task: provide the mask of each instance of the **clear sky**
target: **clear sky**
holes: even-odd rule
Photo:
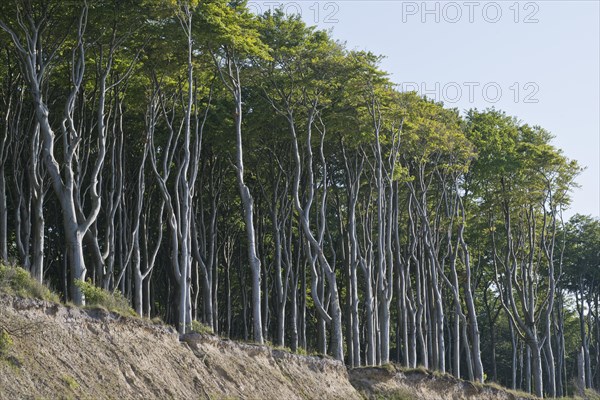
[[[414,90],[442,101],[448,106],[461,109],[496,107],[532,125],[539,125],[555,134],[554,144],[586,168],[577,181],[582,186],[573,193],[574,201],[568,216],[576,213],[600,215],[600,1],[419,1],[378,1],[356,0],[318,1],[309,0],[278,2],[255,0],[248,4],[259,12],[280,3],[288,13],[301,13],[306,22],[332,31],[333,37],[346,43],[349,49],[364,49],[386,56],[381,67],[390,73],[393,81],[406,90]]]

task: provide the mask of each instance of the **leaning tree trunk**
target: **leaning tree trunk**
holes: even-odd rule
[[[51,126],[48,106],[43,97],[42,87],[47,75],[51,55],[44,53],[43,33],[46,28],[48,15],[37,18],[32,9],[23,10],[22,18],[24,22],[20,25],[24,30],[26,43],[10,28],[6,25],[5,21],[0,20],[0,28],[8,33],[21,57],[24,73],[28,82],[35,116],[40,128],[42,140],[41,150],[44,162],[51,179],[52,185],[61,207],[66,246],[66,254],[70,271],[72,300],[77,304],[84,304],[85,298],[75,280],[85,280],[86,271],[83,253],[83,236],[95,221],[101,209],[101,200],[98,194],[98,177],[102,168],[105,154],[105,138],[98,138],[97,158],[90,174],[89,195],[92,202],[87,218],[78,219],[74,163],[82,137],[74,120],[74,110],[82,84],[85,72],[86,60],[84,41],[84,34],[87,21],[88,5],[84,4],[76,28],[75,45],[72,52],[73,62],[71,66],[71,89],[65,105],[62,121],[62,135],[65,146],[62,150],[62,160],[60,164],[56,158],[54,149],[55,133]]]
[[[9,97],[7,105],[5,121],[4,119],[4,135],[0,143],[0,262],[8,263],[8,258],[7,225],[8,213],[6,191],[6,186],[5,165],[8,157],[9,119],[11,116],[11,103],[12,97]]]
[[[316,105],[315,103],[309,112],[307,128],[307,139],[306,143],[307,161],[308,193],[305,208],[300,201],[300,183],[302,172],[301,161],[298,142],[292,113],[288,113],[288,120],[292,141],[292,148],[295,165],[295,171],[293,189],[294,206],[299,215],[300,224],[304,236],[323,271],[328,283],[331,296],[331,316],[329,316],[314,290],[315,283],[313,279],[313,299],[321,317],[332,324],[331,341],[333,357],[340,361],[344,360],[342,325],[342,312],[339,300],[339,291],[337,285],[336,273],[325,256],[322,243],[315,238],[310,226],[309,217],[310,207],[314,198],[314,183],[311,133]],[[313,278],[316,274],[314,263],[312,262]],[[324,198],[326,195],[326,176],[324,182]],[[321,225],[320,236],[324,233],[324,225]],[[324,200],[321,209],[321,214],[324,214]],[[322,155],[323,137],[321,143],[321,153]],[[323,219],[322,224],[327,223]]]
[[[458,199],[463,217],[463,221],[459,228],[458,236],[463,255],[463,260],[465,267],[466,274],[464,286],[465,300],[467,307],[472,345],[471,348],[471,353],[473,364],[473,371],[475,380],[483,384],[484,374],[480,346],[480,334],[478,321],[471,283],[471,272],[470,253],[466,242],[464,239],[465,213],[462,201]]]

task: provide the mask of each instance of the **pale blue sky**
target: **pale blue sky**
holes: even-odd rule
[[[455,1],[377,1],[355,0],[319,1],[282,2],[290,13],[300,9],[305,21],[312,24],[317,20],[320,28],[331,29],[335,38],[346,42],[349,49],[366,49],[385,56],[382,67],[392,75],[393,81],[413,91],[416,86],[421,92],[462,110],[474,107],[481,109],[494,106],[530,124],[544,127],[556,136],[555,145],[563,149],[567,157],[576,159],[587,168],[578,179],[581,189],[575,190],[573,204],[568,214],[580,213],[600,216],[600,12],[599,1]],[[254,1],[249,5],[266,10],[276,2]]]

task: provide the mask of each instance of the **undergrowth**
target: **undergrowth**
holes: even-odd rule
[[[13,341],[11,335],[4,329],[0,328],[0,357],[1,357],[5,356],[8,351],[9,351],[13,344]]]
[[[493,382],[485,382],[482,386],[496,390],[505,392],[509,393],[518,398],[529,399],[533,400],[538,399],[538,397],[530,393],[524,391],[512,389],[503,386],[497,383]]]
[[[135,311],[130,306],[128,299],[119,292],[112,293],[101,288],[94,286],[90,281],[86,282],[78,280],[74,283],[82,292],[85,297],[86,307],[96,307],[105,309],[108,311],[116,313],[123,316],[136,316]]]
[[[60,302],[59,296],[51,291],[41,283],[32,278],[29,272],[19,267],[0,265],[0,293],[4,293],[9,295],[13,295],[25,298],[32,298],[44,300],[56,303]]]
[[[583,399],[586,400],[600,400],[600,393],[596,392],[595,390],[591,389],[587,388],[589,389],[585,389]],[[581,397],[577,397],[575,398],[579,398]]]
[[[202,334],[214,334],[213,329],[209,326],[202,323],[196,320],[193,320],[191,326],[191,331],[195,333]]]
[[[62,380],[68,388],[72,390],[72,391],[76,391],[80,386],[78,383],[72,376],[66,374],[62,376]]]

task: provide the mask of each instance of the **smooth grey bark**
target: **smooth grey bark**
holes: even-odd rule
[[[42,284],[44,276],[44,254],[45,226],[44,211],[43,209],[45,196],[44,179],[44,173],[39,162],[41,158],[41,152],[40,133],[39,126],[36,124],[31,142],[30,150],[31,158],[29,161],[29,174],[30,190],[32,198],[32,250],[30,271],[33,278]]]
[[[532,393],[532,378],[531,371],[532,373],[531,352],[531,348],[524,342],[521,349],[522,353],[524,349],[524,360],[525,368],[524,366],[525,376],[525,385],[524,390],[528,393]]]
[[[395,277],[398,323],[396,348],[397,354],[397,362],[402,364],[406,367],[410,367],[411,363],[411,359],[410,352],[413,352],[411,347],[414,342],[414,337],[412,343],[409,340],[409,327],[413,321],[409,321],[409,315],[412,310],[412,305],[408,297],[409,277],[408,269],[410,264],[408,255],[403,253],[400,237],[400,187],[400,183],[394,182],[394,195],[393,202],[391,206],[393,210],[392,224],[393,244],[395,253],[396,273]]]
[[[534,259],[535,227],[529,224],[526,239],[529,246],[529,255],[526,260],[521,261],[519,278],[517,278],[519,264],[515,252],[512,234],[512,222],[510,209],[505,202],[504,209],[505,236],[507,243],[507,250],[503,261],[505,278],[501,282],[497,264],[498,255],[494,255],[494,262],[496,273],[496,284],[502,288],[499,292],[502,304],[515,329],[524,340],[528,347],[528,354],[530,358],[531,374],[527,374],[527,378],[532,377],[534,394],[539,397],[543,397],[543,377],[541,352],[535,313],[535,294],[532,289],[533,285],[533,267]],[[520,300],[517,304],[514,295],[516,291]],[[494,236],[492,236],[494,253],[496,248]],[[519,312],[519,305],[523,316]]]
[[[497,382],[498,378],[497,372],[496,347],[496,321],[502,309],[500,306],[496,310],[497,296],[492,304],[488,299],[488,294],[490,291],[490,285],[488,284],[483,291],[483,302],[486,312],[488,327],[489,331],[492,356],[491,363],[492,367],[491,376],[492,381]],[[511,381],[514,385],[513,391],[516,387],[516,376],[517,372],[516,357],[516,347],[513,356],[512,375],[513,379]]]
[[[50,122],[48,106],[43,96],[42,87],[48,75],[48,66],[55,53],[44,53],[43,35],[48,27],[48,15],[43,14],[37,18],[30,9],[20,10],[22,17],[19,26],[25,36],[25,42],[4,21],[0,20],[0,28],[9,34],[18,52],[28,84],[36,118],[39,124],[42,140],[42,152],[45,165],[61,207],[66,245],[66,254],[69,264],[72,301],[77,304],[84,304],[85,300],[82,292],[77,285],[73,284],[76,280],[85,280],[87,272],[83,255],[83,236],[95,221],[100,211],[101,199],[98,193],[98,177],[103,165],[105,152],[105,140],[98,138],[98,154],[90,175],[89,195],[91,200],[91,208],[86,218],[78,218],[75,182],[77,178],[74,167],[76,156],[82,137],[74,120],[74,110],[85,72],[85,54],[84,37],[87,21],[88,6],[84,2],[76,27],[75,45],[72,51],[71,88],[65,105],[61,124],[62,128],[63,157],[60,163],[55,156],[54,146],[56,137]]]
[[[13,181],[12,202],[16,205],[14,211],[15,241],[20,263],[26,270],[31,271],[31,237],[32,223],[31,219],[32,199],[32,194],[30,188],[25,183],[28,166],[22,165],[26,162],[24,156],[29,154],[25,137],[17,138],[20,130],[25,128],[20,123],[16,128],[15,134],[14,153],[12,169],[13,173]]]
[[[131,242],[132,242],[131,251],[128,258],[133,254],[132,271],[134,281],[133,290],[133,303],[134,309],[140,317],[150,317],[149,310],[144,310],[144,281],[149,278],[155,265],[158,252],[162,243],[163,229],[159,225],[157,238],[154,246],[151,248],[146,215],[150,215],[151,203],[146,206],[147,211],[144,215],[144,199],[146,192],[145,167],[150,149],[150,142],[146,141],[142,158],[138,172],[137,179],[137,190],[133,215],[134,226],[133,226]],[[164,210],[164,199],[161,198],[158,215],[158,220],[162,222]],[[150,299],[148,294],[145,295],[148,303]],[[123,270],[120,277],[117,282],[121,279],[124,272]]]
[[[456,265],[461,247],[460,240],[455,248],[452,243],[452,238],[454,219],[458,209],[458,196],[455,194],[454,199],[455,203],[452,207],[452,215],[447,230],[447,254],[444,259],[448,258],[450,266],[450,279],[445,275],[443,263],[440,267],[439,273],[453,295],[455,312],[451,335],[452,339],[451,345],[453,354],[452,361],[452,368],[453,374],[460,379],[461,353],[461,344],[465,348],[466,358],[466,363],[470,380],[474,380],[474,373],[472,351],[466,331],[467,321],[462,309],[460,291],[460,287]],[[461,227],[459,226],[458,237],[462,235]],[[483,382],[483,375],[477,380]]]
[[[414,314],[415,318],[414,330],[417,338],[420,362],[425,368],[429,368],[430,364],[429,360],[428,331],[425,327],[426,284],[422,256],[419,258],[417,250],[421,247],[419,237],[417,234],[416,220],[413,216],[414,212],[413,198],[412,193],[409,197],[408,209],[410,237],[412,242],[409,246],[411,249],[411,258],[415,266],[415,287],[414,296],[415,310]],[[416,356],[415,358],[415,366],[418,362]],[[417,346],[415,344],[415,354]],[[418,253],[422,254],[422,250]]]
[[[392,246],[394,190],[394,178],[400,142],[399,138],[402,127],[402,120],[397,128],[392,126],[387,138],[390,142],[387,158],[385,163],[381,144],[382,140],[381,136],[383,127],[382,115],[379,103],[374,93],[372,93],[368,108],[371,115],[375,137],[374,150],[375,160],[375,183],[377,191],[376,198],[377,220],[377,289],[379,308],[378,323],[379,321],[380,355],[379,360],[381,364],[389,364],[390,312],[390,308],[393,295],[393,279],[394,255]]]
[[[4,263],[8,263],[8,255],[7,232],[7,224],[8,212],[7,205],[5,175],[3,166],[5,162],[0,159],[0,163],[2,163],[2,166],[0,166],[0,260]]]
[[[556,376],[554,352],[552,345],[552,339],[553,335],[552,326],[552,317],[554,309],[556,286],[554,263],[555,234],[556,230],[556,213],[551,211],[550,222],[547,221],[548,215],[545,208],[544,210],[543,223],[541,236],[541,240],[544,254],[545,254],[548,267],[548,294],[546,300],[546,306],[544,318],[545,338],[544,342],[545,358],[548,380],[545,386],[548,393],[549,397],[555,397],[556,393]],[[548,239],[547,228],[551,229],[550,230]]]
[[[420,286],[420,277],[419,260],[417,256],[417,239],[415,223],[413,215],[412,195],[409,195],[407,207],[408,221],[408,236],[406,270],[404,274],[406,280],[407,292],[406,302],[409,321],[408,326],[409,366],[414,369],[417,365],[417,345],[424,346],[424,341],[421,331],[421,306],[420,295],[421,291]],[[413,290],[413,284],[410,278],[412,265],[414,265],[415,287]],[[423,360],[428,357],[422,356]]]
[[[191,265],[191,254],[183,254],[181,240],[182,234],[189,238],[189,232],[185,233],[181,227],[181,217],[179,205],[175,204],[168,186],[169,178],[172,172],[172,160],[180,144],[177,140],[180,134],[175,135],[172,121],[168,117],[164,96],[159,87],[159,83],[155,80],[154,92],[149,102],[148,120],[146,124],[147,140],[152,169],[156,178],[160,194],[165,206],[167,224],[169,232],[171,268],[179,291],[178,304],[178,331],[182,334],[186,332],[191,324],[191,303],[188,317],[188,301],[189,289],[186,266],[189,261]],[[161,109],[168,129],[168,136],[167,143],[162,149],[162,165],[159,171],[155,141],[155,130]],[[179,195],[178,190],[180,186],[177,181],[174,196]],[[180,178],[182,165],[180,165],[176,173]]]
[[[236,142],[236,174],[244,212],[248,250],[248,256],[252,277],[252,301],[253,323],[254,341],[260,344],[264,342],[262,331],[261,306],[261,262],[257,255],[256,238],[256,231],[254,225],[254,209],[253,198],[248,187],[245,183],[244,176],[243,150],[242,137],[242,107],[241,88],[239,85],[239,68],[236,64],[235,68],[236,78],[233,83],[234,87],[234,95],[236,107],[235,116]]]
[[[299,239],[294,241],[295,247],[295,251],[292,250],[292,243],[294,236],[294,219],[290,219],[288,223],[287,240],[285,241],[287,245],[286,253],[288,255],[290,264],[293,258],[293,265],[291,273],[291,308],[290,320],[291,334],[291,348],[294,352],[298,350],[300,343],[301,324],[302,322],[298,316],[301,315],[300,309],[302,301],[299,301],[299,285],[301,269],[302,255],[302,243]],[[305,291],[301,293],[305,295]]]
[[[11,133],[10,127],[12,118],[15,118],[13,110],[13,94],[12,85],[7,83],[7,93],[2,96],[5,112],[3,137],[0,141],[0,262],[8,263],[8,244],[7,240],[8,236],[7,227],[8,214],[6,190],[6,175],[5,166],[8,159]],[[9,60],[6,60],[8,65]]]
[[[187,96],[185,106],[183,157],[180,170],[178,171],[179,207],[181,234],[179,294],[179,333],[185,333],[192,323],[191,304],[191,289],[192,249],[191,240],[192,202],[194,194],[195,179],[197,175],[197,159],[199,155],[201,137],[195,131],[195,154],[192,155],[192,108],[194,104],[194,79],[192,21],[193,12],[189,4],[183,4],[182,13],[177,15],[186,37],[187,45]]]
[[[479,325],[472,288],[471,284],[472,280],[470,252],[467,244],[464,238],[464,232],[466,221],[466,214],[462,199],[458,196],[458,205],[462,216],[462,220],[459,226],[458,235],[459,244],[462,250],[462,257],[465,268],[465,279],[463,287],[469,320],[471,344],[471,351],[474,379],[483,384],[484,378],[483,364],[481,357],[480,334]]]
[[[518,386],[517,383],[517,352],[519,351],[518,346],[519,345],[517,336],[515,330],[514,324],[508,315],[507,315],[509,322],[509,327],[511,336],[512,360],[512,379],[511,381],[513,390],[516,390]],[[521,359],[521,375],[523,374],[522,357]],[[530,375],[528,372],[527,376],[530,377]],[[521,352],[521,358],[522,356],[522,350]],[[527,386],[530,387],[530,385]]]
[[[202,281],[197,286],[194,302],[197,315],[198,313],[197,306],[199,293],[202,292],[203,314],[203,322],[212,328],[214,332],[219,332],[218,319],[217,287],[218,279],[218,270],[217,261],[218,257],[217,238],[217,221],[223,176],[219,161],[210,155],[210,160],[202,164],[201,174],[202,178],[206,177],[208,187],[200,186],[201,190],[209,193],[210,211],[205,210],[204,196],[199,196],[195,208],[195,214],[191,221],[191,233],[192,255],[198,266],[196,270],[197,279]],[[211,87],[208,103],[201,121],[197,111],[195,117],[199,138],[201,144],[210,103],[212,99],[212,85]],[[208,228],[205,219],[206,213],[208,217]]]
[[[225,327],[223,331],[227,338],[231,336],[232,322],[232,312],[231,289],[231,264],[235,249],[235,236],[226,232],[222,247],[222,259],[225,272],[225,281],[226,303],[226,310]]]
[[[366,199],[362,202],[358,215],[360,219],[358,224],[361,228],[359,232],[359,240],[360,246],[356,247],[358,260],[358,265],[363,276],[364,319],[366,326],[366,331],[364,332],[365,362],[366,365],[376,365],[377,361],[377,348],[376,301],[376,282],[374,278],[374,247],[372,234],[373,230],[373,221],[374,219],[371,205],[373,202],[373,183],[369,182],[367,195]]]
[[[302,168],[300,154],[293,113],[288,112],[288,124],[292,139],[292,153],[295,163],[295,171],[293,189],[294,206],[299,215],[299,219],[303,234],[310,248],[323,271],[328,284],[328,288],[331,294],[331,317],[327,312],[321,300],[316,295],[316,282],[314,278],[317,274],[314,261],[312,265],[312,291],[318,313],[326,322],[332,324],[331,343],[333,357],[340,361],[344,360],[342,325],[342,314],[339,297],[336,274],[325,255],[323,247],[323,236],[325,228],[325,202],[327,190],[327,176],[323,176],[323,200],[321,204],[321,224],[319,228],[318,239],[313,233],[310,225],[309,216],[314,197],[314,178],[311,134],[317,110],[316,102],[309,107],[307,122],[306,157],[307,173],[307,198],[303,207],[300,198],[300,181],[302,173]],[[323,147],[324,130],[321,136],[320,152],[324,164]],[[326,165],[323,165],[323,170],[326,171]]]
[[[193,206],[204,123],[193,111],[193,106],[199,106],[195,95],[196,84],[194,73],[193,11],[190,4],[179,4],[177,17],[186,40],[186,75],[180,92],[169,98],[163,91],[159,80],[154,76],[155,89],[149,104],[150,109],[148,113],[150,120],[147,124],[151,163],[165,206],[170,238],[172,271],[178,286],[178,331],[182,334],[190,329],[192,322],[192,296],[191,292],[192,280],[193,238]],[[162,163],[162,171],[158,170],[157,154],[154,131],[159,111],[167,127],[168,133],[167,144],[161,147]],[[179,107],[183,110],[183,120],[174,122],[175,114],[169,111],[168,107],[175,109]],[[169,188],[169,178],[174,169],[175,177],[172,181],[173,188]],[[179,159],[175,168],[172,164],[176,153]]]
[[[359,247],[356,224],[356,208],[360,187],[360,181],[364,164],[364,157],[360,157],[360,162],[357,156],[353,163],[351,164],[346,151],[343,141],[341,144],[343,158],[347,176],[347,195],[348,199],[347,226],[349,249],[349,267],[350,271],[349,284],[350,307],[352,350],[352,366],[361,366],[361,349],[359,315],[358,276],[357,272],[359,263]]]
[[[276,303],[277,321],[276,342],[278,346],[285,346],[285,314],[286,307],[291,268],[290,258],[288,254],[284,255],[285,237],[283,231],[285,228],[285,220],[290,217],[286,203],[288,189],[286,179],[284,188],[281,194],[279,188],[279,184],[283,178],[283,174],[281,168],[276,175],[273,183],[270,213],[272,224],[272,232],[274,243],[274,272],[276,292]]]
[[[557,368],[556,366],[557,375],[556,379],[557,385],[556,397],[564,397],[566,394],[566,384],[565,380],[567,376],[565,357],[565,342],[564,331],[565,327],[564,320],[564,297],[563,288],[558,288],[557,297],[556,317],[553,318],[554,324],[554,329],[556,333],[557,357]]]
[[[419,186],[420,193],[419,197],[412,182],[408,182],[407,185],[413,198],[421,223],[421,237],[428,267],[427,271],[429,275],[430,283],[429,287],[431,295],[431,315],[426,319],[426,323],[430,325],[429,332],[432,332],[431,339],[431,360],[436,369],[445,372],[446,368],[445,355],[446,351],[444,335],[444,313],[441,289],[438,274],[441,268],[439,264],[434,236],[432,232],[431,222],[429,216],[427,202],[427,189],[428,185],[425,181],[425,176],[424,165],[418,165],[418,175],[416,179]]]
[[[575,292],[576,308],[579,315],[579,328],[580,332],[581,348],[583,352],[583,358],[585,370],[585,387],[590,387],[590,379],[588,371],[590,371],[590,352],[589,348],[590,344],[590,337],[587,331],[586,321],[590,316],[585,314],[585,299],[583,278],[580,278],[579,285],[579,290]]]
[[[232,95],[235,104],[234,119],[236,143],[235,160],[235,169],[241,201],[244,212],[244,221],[246,233],[248,262],[251,270],[252,288],[253,335],[255,343],[264,344],[261,303],[261,262],[258,256],[257,239],[257,233],[254,223],[254,199],[245,181],[245,176],[242,126],[243,114],[243,106],[241,81],[240,77],[241,67],[237,52],[233,49],[225,46],[224,65],[220,61],[218,56],[213,50],[211,54],[218,70],[222,81]]]
[[[586,380],[584,354],[584,350],[582,347],[577,354],[577,390],[579,395],[583,397],[585,394],[586,384]]]
[[[118,214],[126,212],[123,201],[124,173],[124,141],[122,101],[116,93],[114,109],[115,116],[112,122],[111,140],[109,144],[110,164],[110,174],[108,185],[105,189],[106,197],[105,229],[104,248],[97,263],[98,267],[97,274],[105,290],[111,290],[115,280],[114,274],[117,246],[116,218]],[[120,268],[127,269],[131,251],[137,252],[134,259],[138,258],[139,248],[133,249],[139,246],[139,213],[133,211],[133,236],[137,236],[131,242],[126,263]],[[145,149],[138,176],[138,190],[140,186],[140,178],[144,179],[143,173],[147,156],[147,150]],[[100,247],[99,238],[97,232],[92,238],[92,247],[96,253],[100,253]],[[138,191],[137,196],[142,196]],[[126,253],[126,248],[121,250]]]

